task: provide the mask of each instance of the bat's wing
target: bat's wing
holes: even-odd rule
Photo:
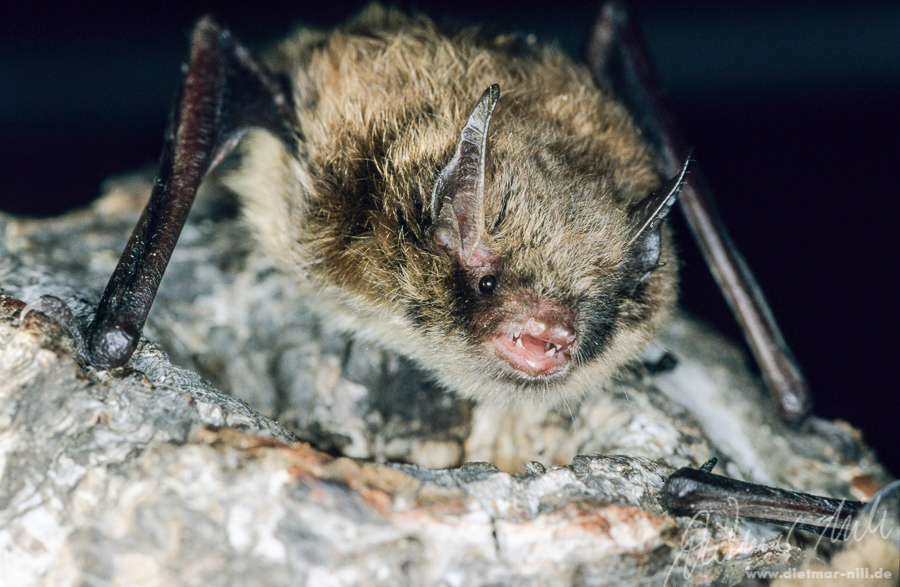
[[[858,518],[866,504],[856,501],[829,498],[762,485],[713,474],[712,469],[718,459],[711,459],[698,470],[688,467],[679,469],[668,478],[660,493],[660,502],[672,515],[689,516],[719,514],[810,531],[835,540],[846,540],[850,535],[853,521]]]
[[[764,378],[786,420],[797,423],[801,422],[812,408],[807,384],[774,319],[762,292],[750,270],[730,238],[714,207],[711,193],[696,166],[692,167],[679,199],[687,221],[710,269],[745,334],[746,340],[760,367]],[[665,103],[649,54],[623,8],[612,2],[604,5],[592,32],[585,57],[598,83],[609,88],[629,109],[656,154],[660,173],[665,177],[672,177],[679,172],[690,151],[681,137],[674,120]]]
[[[192,33],[191,54],[182,88],[170,119],[157,178],[149,201],[104,292],[94,319],[83,334],[65,303],[47,295],[28,305],[26,311],[36,310],[45,313],[68,330],[85,361],[100,368],[111,368],[123,365],[129,360],[136,346],[160,282],[203,177],[227,156],[245,132],[252,127],[265,128],[280,139],[295,155],[301,147],[299,127],[290,94],[280,80],[269,73],[210,16],[198,21]]]

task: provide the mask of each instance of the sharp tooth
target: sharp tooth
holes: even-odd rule
[[[553,346],[544,354],[549,357],[553,357],[556,353],[557,350],[555,346]]]
[[[521,347],[519,348],[524,348],[522,343],[521,338],[516,338],[516,346]]]

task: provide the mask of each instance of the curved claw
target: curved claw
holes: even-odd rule
[[[20,314],[23,321],[30,312],[40,312],[46,316],[65,331],[75,344],[78,355],[86,362],[90,363],[85,334],[68,305],[60,299],[51,295],[43,295],[26,305]]]
[[[85,362],[100,369],[110,369],[122,366],[127,363],[134,351],[140,338],[140,332],[130,328],[126,320],[117,320],[115,315],[99,326],[96,319],[88,327],[82,327],[67,304],[56,296],[44,295],[26,305],[21,314],[22,321],[30,312],[40,312],[64,330],[74,343],[79,357]]]

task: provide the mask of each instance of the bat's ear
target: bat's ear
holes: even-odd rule
[[[483,241],[485,226],[484,192],[489,172],[489,148],[488,133],[491,116],[499,98],[499,85],[493,84],[481,96],[462,131],[455,155],[441,172],[433,188],[430,206],[434,238],[455,253],[464,266],[470,265],[476,249]]]
[[[631,292],[644,281],[653,271],[662,266],[660,262],[661,224],[674,204],[684,182],[690,160],[689,157],[679,174],[671,178],[656,190],[629,209],[629,220],[631,236],[628,246],[628,259],[625,266],[624,287]]]

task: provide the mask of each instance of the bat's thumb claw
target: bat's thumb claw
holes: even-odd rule
[[[82,359],[88,362],[86,340],[81,327],[68,305],[60,299],[51,295],[44,295],[27,304],[20,314],[23,322],[31,312],[38,312],[43,314],[66,332],[75,344],[77,352]]]

